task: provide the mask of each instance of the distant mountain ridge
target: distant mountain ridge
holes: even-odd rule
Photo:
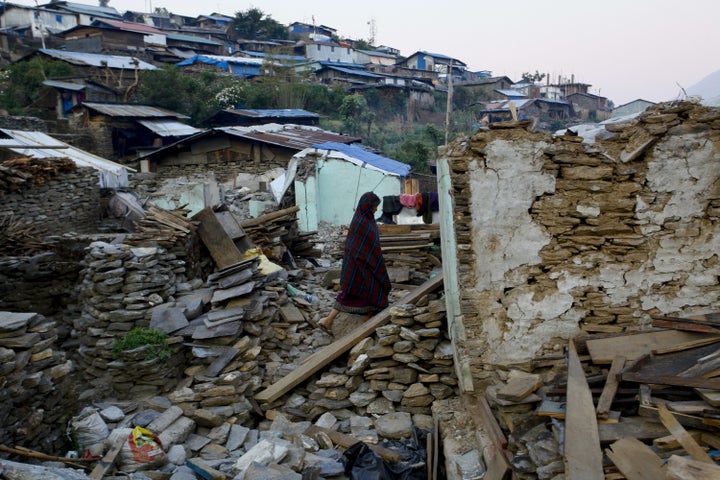
[[[701,97],[703,105],[712,106],[720,106],[720,70],[718,70],[708,75],[699,82],[692,86],[686,89],[687,95],[697,95]]]

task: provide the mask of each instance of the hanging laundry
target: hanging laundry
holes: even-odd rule
[[[439,202],[438,193],[436,192],[429,192],[430,206],[430,210],[433,212],[438,212],[439,210]]]
[[[400,197],[400,201],[403,206],[409,208],[415,208],[415,194],[401,194]]]

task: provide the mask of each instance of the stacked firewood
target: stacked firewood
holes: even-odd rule
[[[25,255],[47,250],[47,245],[40,240],[41,235],[36,227],[32,225],[22,223],[14,219],[13,215],[0,215],[0,256],[14,256]]]
[[[144,215],[135,225],[136,230],[131,237],[125,242],[135,245],[146,244],[152,242],[160,246],[167,247],[174,246],[177,242],[196,230],[196,222],[191,221],[187,216],[188,211],[184,209],[166,210],[150,204],[144,211]]]
[[[14,192],[20,190],[22,186],[31,182],[38,183],[45,183],[48,179],[56,177],[61,172],[66,171],[70,171],[77,168],[74,162],[67,158],[40,159],[29,157],[23,157],[16,159],[8,160],[0,163],[0,196],[6,193]]]

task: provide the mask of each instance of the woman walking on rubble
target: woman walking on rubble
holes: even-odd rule
[[[341,291],[337,297],[332,310],[328,316],[320,320],[319,325],[331,334],[333,321],[340,311],[353,314],[365,314],[364,321],[388,305],[388,296],[391,289],[391,284],[380,245],[378,228],[374,215],[381,202],[379,197],[372,192],[365,192],[360,199],[350,224],[344,246],[343,260],[340,279]]]

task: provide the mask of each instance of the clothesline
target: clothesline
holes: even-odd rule
[[[415,209],[417,216],[422,216],[424,224],[432,224],[432,213],[439,211],[438,192],[425,192],[427,193],[405,194],[390,196],[384,196],[382,206],[382,216],[377,220],[383,223],[395,223],[392,218],[395,215],[399,214],[403,208]]]

